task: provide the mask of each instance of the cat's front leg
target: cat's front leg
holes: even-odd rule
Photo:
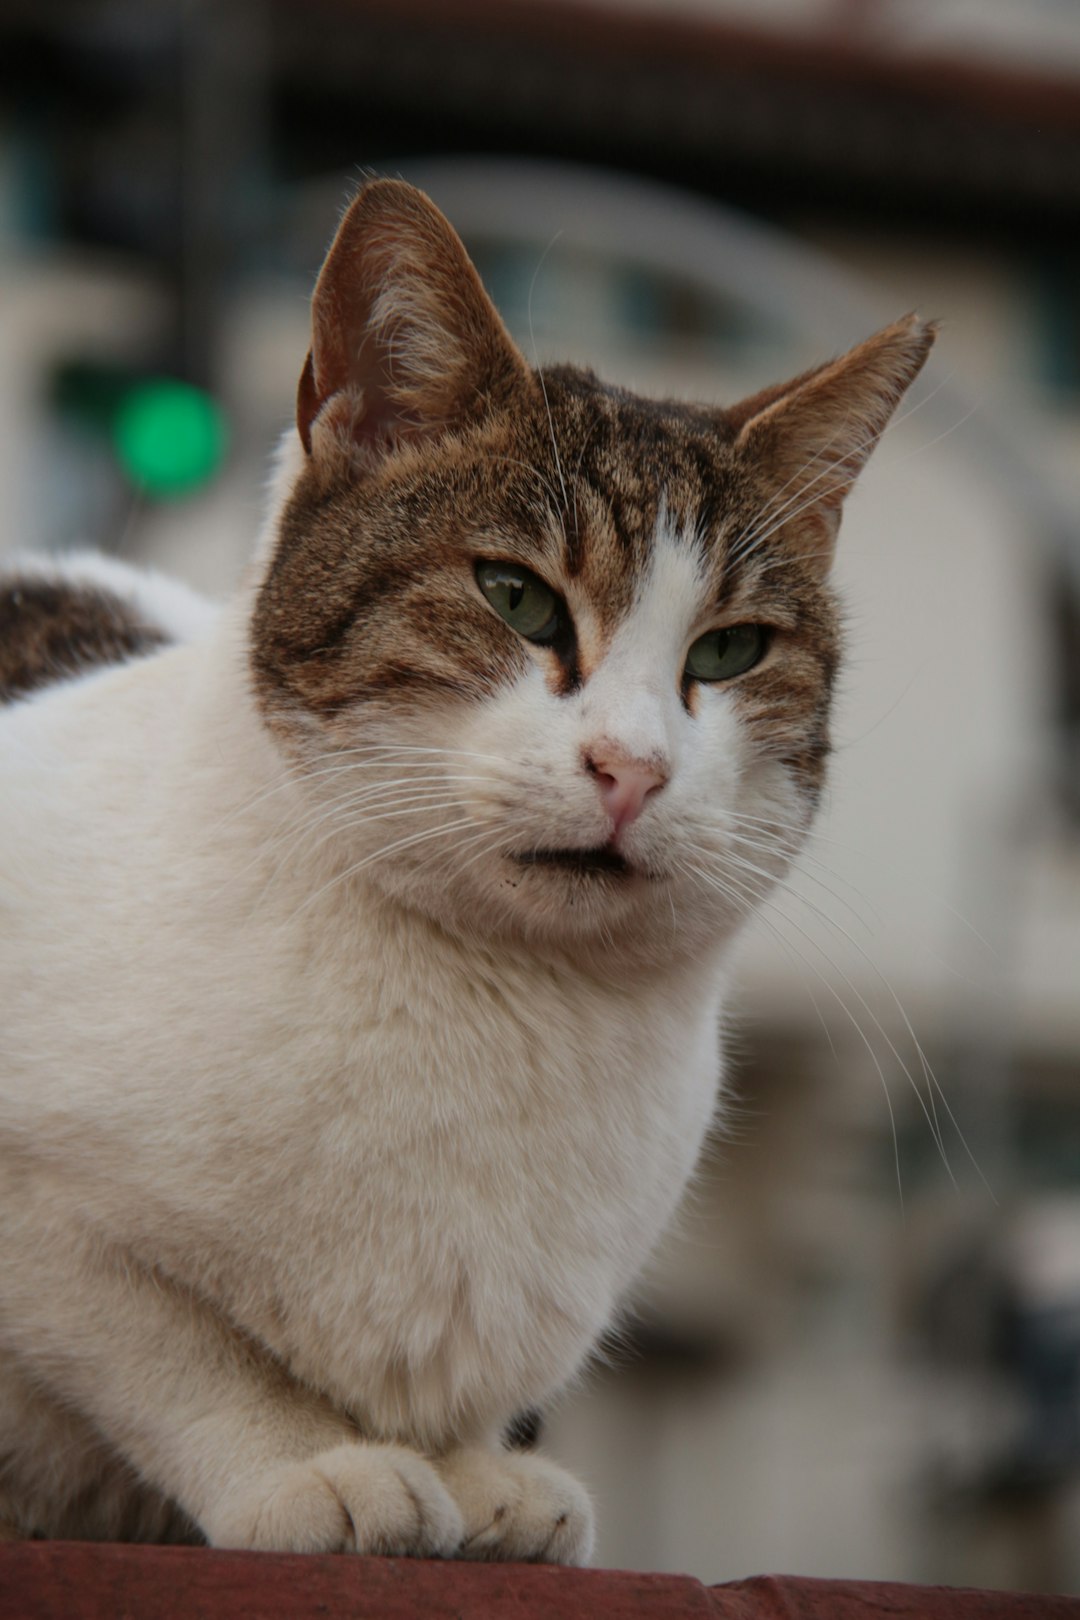
[[[463,1538],[463,1517],[431,1462],[401,1445],[364,1442],[343,1414],[298,1382],[260,1346],[236,1330],[212,1307],[159,1274],[151,1274],[126,1254],[67,1232],[52,1232],[48,1242],[9,1246],[0,1263],[6,1349],[34,1374],[52,1399],[81,1414],[141,1478],[180,1506],[213,1545],[287,1551],[347,1551],[423,1556],[453,1556]],[[64,1496],[62,1479],[50,1486],[48,1470],[63,1469],[63,1457],[37,1459],[28,1453],[9,1459],[14,1478],[22,1477],[22,1495],[42,1502],[36,1519],[45,1535],[91,1533],[49,1509]]]
[[[533,1452],[508,1451],[497,1445],[472,1444],[455,1449],[437,1463],[439,1473],[456,1500],[464,1520],[464,1535],[458,1557],[481,1560],[538,1561],[578,1565],[589,1563],[594,1539],[593,1507],[583,1486],[562,1468]]]

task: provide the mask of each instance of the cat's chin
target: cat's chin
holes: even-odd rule
[[[429,872],[399,867],[370,874],[374,884],[388,898],[423,913],[443,930],[464,939],[495,939],[577,955],[582,948],[599,949],[618,958],[631,957],[643,964],[655,954],[650,942],[671,925],[671,881],[608,848],[553,848],[495,855],[457,874],[443,869],[436,884]]]
[[[425,881],[396,881],[381,873],[380,885],[449,933],[467,941],[498,941],[597,972],[646,973],[718,955],[744,921],[745,911],[703,893],[680,877],[625,858],[621,864],[595,851],[551,851],[524,860],[510,854],[495,858],[482,870],[475,864],[458,884],[445,878],[436,893]]]

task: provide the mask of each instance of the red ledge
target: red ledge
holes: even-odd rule
[[[1079,1598],[780,1577],[762,1577],[710,1588],[690,1578],[612,1571],[581,1571],[548,1566],[499,1565],[243,1553],[187,1548],[35,1542],[0,1547],[0,1620],[284,1620],[555,1620],[624,1620],[644,1616],[666,1620],[948,1620],[1080,1620]]]

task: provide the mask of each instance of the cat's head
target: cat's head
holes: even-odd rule
[[[283,503],[252,623],[252,669],[261,710],[317,810],[310,823],[333,846],[342,874],[350,869],[451,926],[655,956],[724,937],[780,872],[807,828],[822,788],[838,643],[837,613],[828,578],[842,501],[932,344],[933,328],[909,315],[836,360],[727,410],[639,398],[572,367],[534,370],[512,343],[454,232],[426,197],[400,181],[367,184],[347,211],[315,288],[312,345],[298,393],[299,470]]]

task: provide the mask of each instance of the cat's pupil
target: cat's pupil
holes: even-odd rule
[[[520,581],[514,581],[509,583],[509,606],[512,611],[516,610],[520,604],[524,595],[524,584]]]

